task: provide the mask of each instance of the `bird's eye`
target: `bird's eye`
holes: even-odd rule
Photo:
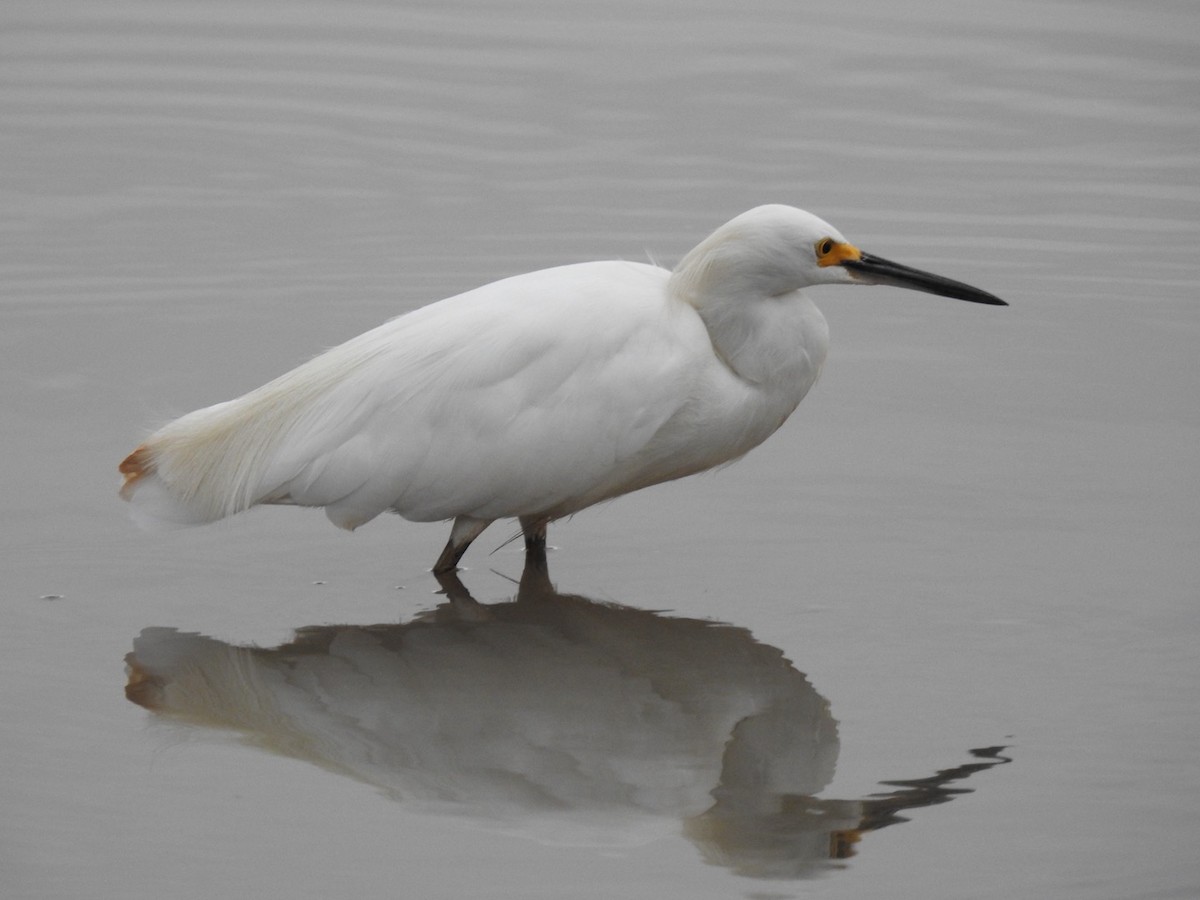
[[[834,243],[828,236],[817,241],[815,248],[818,258],[827,256],[832,251]]]

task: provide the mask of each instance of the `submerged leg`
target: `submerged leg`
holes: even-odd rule
[[[546,571],[548,567],[546,557],[546,537],[548,520],[543,518],[520,517],[519,521],[524,535],[526,552],[525,565],[527,569],[531,567]]]
[[[521,517],[520,522],[525,540],[526,553],[524,566],[519,584],[517,600],[530,601],[554,596],[554,589],[549,579],[546,546],[547,519]]]
[[[434,566],[432,571],[436,574],[452,572],[456,569],[459,561],[473,541],[490,525],[492,520],[479,519],[468,516],[457,516],[454,521],[450,538]]]

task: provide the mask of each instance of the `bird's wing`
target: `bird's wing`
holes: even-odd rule
[[[325,506],[334,523],[352,528],[391,507],[413,520],[432,521],[462,514],[491,518],[546,512],[595,488],[638,452],[690,397],[698,356],[711,353],[703,326],[689,307],[666,300],[666,271],[634,263],[591,263],[536,272],[498,282],[403,316],[330,351],[237,402],[244,427],[262,435],[247,448],[260,464],[251,472],[243,496],[253,502],[281,502]]]

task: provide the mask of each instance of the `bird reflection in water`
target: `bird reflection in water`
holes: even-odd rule
[[[301,628],[291,643],[272,649],[237,646],[168,628],[146,628],[128,656],[128,699],[175,721],[239,731],[256,744],[375,785],[413,809],[470,816],[482,825],[548,842],[612,847],[641,844],[682,830],[709,862],[752,877],[797,878],[814,875],[850,856],[864,833],[903,821],[902,811],[947,801],[969,790],[951,785],[1006,760],[1002,746],[972,751],[977,761],[918,780],[884,783],[898,789],[854,801],[817,798],[832,779],[839,747],[837,726],[826,701],[777,649],[756,641],[746,629],[695,619],[679,618],[556,592],[541,565],[527,565],[514,600],[484,605],[474,600],[454,573],[440,577],[447,601],[406,624]]]

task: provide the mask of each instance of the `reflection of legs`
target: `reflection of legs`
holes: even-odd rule
[[[450,538],[433,568],[434,574],[442,574],[455,571],[459,561],[473,541],[490,525],[492,520],[486,520],[465,516],[458,516],[454,521]]]
[[[553,587],[549,579],[546,551],[546,534],[549,520],[523,517],[520,520],[525,539],[526,554],[517,597],[518,601],[527,601],[548,598],[554,595]]]
[[[447,572],[435,572],[434,575],[447,599],[447,604],[438,607],[438,621],[446,621],[445,616],[452,616],[454,620],[469,623],[477,623],[490,620],[492,615],[487,606],[481,604],[472,596],[459,578],[455,569]]]

